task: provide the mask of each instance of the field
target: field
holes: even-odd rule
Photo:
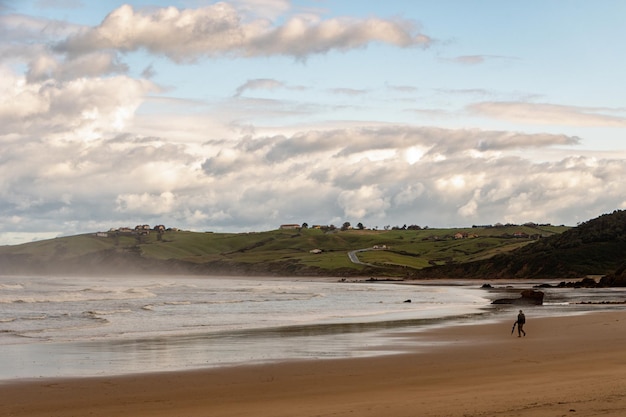
[[[173,263],[189,266],[208,273],[212,268],[222,270],[231,269],[283,275],[289,273],[309,275],[353,275],[364,274],[401,275],[411,270],[417,270],[434,265],[456,264],[489,258],[497,254],[508,252],[538,240],[568,230],[566,226],[501,226],[446,229],[398,230],[342,230],[326,231],[315,229],[276,230],[254,233],[210,233],[179,231],[167,231],[160,234],[154,231],[144,235],[131,233],[109,232],[106,237],[88,234],[53,239],[21,245],[0,247],[0,255],[7,259],[21,259],[43,263],[75,265],[89,261],[101,265],[108,260],[125,265],[133,259],[142,260],[146,266],[150,261],[162,266]],[[358,261],[364,264],[353,263],[348,256],[348,252],[357,250]]]

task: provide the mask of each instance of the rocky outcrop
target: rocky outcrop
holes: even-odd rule
[[[565,281],[561,282],[557,285],[547,284],[541,284],[534,287],[536,288],[592,288],[605,287],[605,285],[602,285],[594,280],[595,279],[587,277],[577,281]]]
[[[521,291],[521,297],[514,299],[498,299],[492,302],[492,304],[502,304],[525,305],[543,305],[544,292],[538,291],[528,289]]]
[[[606,287],[626,287],[626,264],[622,264],[614,273],[608,275],[604,277],[600,280],[600,284]]]

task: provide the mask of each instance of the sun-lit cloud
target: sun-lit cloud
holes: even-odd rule
[[[202,147],[171,143],[171,139],[128,136],[62,143],[34,141],[5,142],[3,155],[12,162],[0,165],[0,174],[5,180],[0,188],[0,211],[8,218],[36,218],[40,220],[0,225],[0,230],[31,232],[39,230],[51,232],[50,225],[99,218],[97,225],[119,226],[130,222],[168,224],[202,230],[242,230],[272,228],[285,221],[323,223],[338,219],[373,226],[391,219],[404,223],[431,225],[444,218],[463,219],[463,223],[550,221],[558,212],[571,211],[568,216],[585,216],[608,202],[617,206],[626,199],[625,188],[607,178],[626,178],[626,163],[619,159],[599,159],[581,156],[549,162],[521,158],[514,153],[520,146],[543,149],[553,144],[576,143],[576,139],[552,135],[529,135],[492,131],[421,128],[401,126],[302,132],[294,135],[246,137],[207,141]],[[500,153],[493,153],[479,142],[483,139],[498,147]]]
[[[431,39],[420,32],[416,24],[410,20],[370,18],[365,19],[345,18],[320,19],[316,17],[298,15],[289,18],[282,24],[273,24],[265,18],[243,19],[236,8],[227,3],[218,3],[197,9],[179,9],[175,7],[152,9],[147,11],[135,10],[131,5],[125,5],[113,11],[96,27],[82,29],[56,45],[56,50],[74,56],[105,50],[133,51],[144,49],[156,54],[162,54],[177,62],[193,61],[201,57],[230,56],[242,56],[246,57],[284,55],[303,59],[309,55],[360,48],[374,42],[379,42],[399,47],[425,47],[431,43]]]
[[[141,103],[148,92],[158,90],[155,86],[149,82],[122,76],[106,78],[80,78],[65,82],[61,81],[45,80],[41,82],[28,82],[26,78],[0,66],[0,136],[12,133],[25,136],[38,135],[42,137],[67,139],[71,137],[90,140],[112,131],[119,131]]]
[[[66,60],[60,60],[52,55],[44,53],[40,54],[29,63],[29,69],[27,73],[27,78],[29,82],[38,82],[53,79],[60,81],[67,81],[79,78],[90,77],[95,77],[110,74],[122,74],[127,72],[129,68],[127,65],[119,61],[117,55],[109,52],[95,52]]]
[[[388,224],[415,224],[439,227],[500,222],[574,222],[588,219],[604,211],[626,207],[626,167],[624,152],[616,142],[594,150],[593,145],[626,127],[626,110],[618,104],[587,106],[564,103],[533,80],[523,80],[532,62],[518,56],[526,49],[499,48],[497,43],[483,45],[458,42],[439,43],[421,30],[420,13],[391,10],[382,18],[364,2],[360,11],[350,14],[350,7],[333,10],[333,2],[294,2],[287,0],[237,0],[221,2],[195,2],[206,6],[193,8],[184,0],[171,7],[125,5],[80,21],[80,2],[72,0],[35,1],[54,19],[27,15],[29,8],[11,7],[0,12],[0,243],[149,223],[199,230],[238,231],[271,229],[282,223],[362,223],[369,227]],[[61,7],[77,21],[62,20]],[[497,80],[516,79],[515,87]],[[588,102],[603,103],[602,95]]]

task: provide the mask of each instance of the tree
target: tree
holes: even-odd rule
[[[363,230],[365,227],[360,221],[357,225],[357,227],[359,230]]]
[[[350,229],[351,225],[350,222],[344,222],[341,228],[342,232],[343,231]]]
[[[308,223],[304,222],[301,227],[304,229],[308,229]]]

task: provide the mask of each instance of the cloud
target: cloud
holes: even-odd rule
[[[598,162],[591,158],[569,158],[555,162],[537,162],[505,154],[520,147],[534,147],[541,149],[554,144],[576,144],[578,139],[557,135],[531,135],[475,130],[453,130],[396,126],[392,128],[353,129],[304,133],[291,137],[267,137],[262,139],[263,145],[244,153],[242,144],[233,145],[241,152],[241,165],[236,158],[230,160],[229,169],[220,173],[239,185],[240,189],[258,188],[266,190],[270,183],[274,185],[271,192],[256,194],[243,193],[244,200],[254,194],[259,200],[248,201],[242,205],[260,204],[262,195],[276,203],[275,210],[266,212],[277,219],[288,215],[276,195],[287,196],[295,184],[313,194],[305,200],[309,203],[298,212],[300,216],[315,221],[342,218],[351,221],[377,222],[394,219],[399,223],[431,223],[434,218],[448,218],[461,224],[503,221],[519,222],[530,221],[551,221],[564,211],[570,216],[580,218],[622,201],[624,192],[615,190],[607,206],[602,196],[610,185],[605,179],[625,170],[626,164],[620,160]],[[594,187],[594,192],[579,213],[574,212],[572,199],[585,192],[586,187]],[[407,150],[417,146],[426,150],[418,160],[407,160]],[[324,205],[318,203],[313,196],[324,190]],[[479,138],[490,138],[490,146],[478,146]],[[210,178],[219,180],[205,165],[205,171]],[[560,196],[562,203],[551,201],[553,193]],[[381,159],[367,156],[383,151]],[[610,174],[600,167],[607,164],[611,166]],[[249,180],[254,174],[257,179],[252,185]]]
[[[502,56],[490,55],[464,55],[444,60],[464,65],[479,65],[485,63],[486,61],[493,60],[512,59],[507,57]]]
[[[250,90],[260,90],[258,89],[267,90],[271,90],[283,87],[285,85],[281,82],[273,79],[253,79],[248,81],[237,88],[235,94],[236,97],[241,96],[245,91]]]
[[[576,138],[559,135],[402,126],[375,127],[308,131],[290,135],[256,136],[207,140],[201,145],[165,138],[125,134],[86,141],[78,139],[55,141],[26,136],[12,140],[5,136],[0,163],[0,233],[78,233],[134,224],[162,224],[196,230],[236,231],[272,229],[285,222],[332,223],[361,222],[368,226],[414,224],[444,227],[485,223],[538,221],[558,222],[562,219],[585,220],[626,202],[626,162],[622,159],[600,159],[582,156],[571,156],[547,162],[517,156],[519,147],[541,151],[555,144],[577,144]]]
[[[0,37],[4,42],[13,41],[18,42],[22,45],[32,42],[48,42],[56,40],[61,40],[73,34],[79,26],[73,25],[69,23],[60,21],[33,17],[29,16],[13,14],[7,14],[5,15],[0,15]]]
[[[149,216],[170,213],[175,206],[175,196],[171,191],[166,191],[159,194],[152,194],[145,192],[140,194],[132,193],[118,195],[116,199],[116,210],[123,212],[131,212],[138,213]]]
[[[148,65],[142,72],[141,74],[143,78],[147,79],[151,79],[152,78],[156,75],[156,71],[154,69],[152,65]]]
[[[53,55],[45,53],[41,53],[30,61],[28,67],[27,78],[28,82],[38,82],[53,79],[59,81],[67,81],[79,78],[88,77],[95,77],[110,74],[120,74],[128,72],[129,68],[126,64],[120,62],[116,54],[109,52],[95,52],[88,54],[79,56],[72,59],[62,61],[57,59]]]
[[[335,88],[330,90],[331,93],[335,94],[351,96],[358,96],[362,95],[367,94],[367,90],[362,89],[342,88]]]
[[[361,219],[366,218],[384,218],[386,209],[390,207],[389,197],[376,186],[365,185],[357,189],[345,190],[339,193],[338,198],[339,205],[343,210],[343,214],[345,218]]]
[[[459,63],[469,65],[475,65],[484,63],[485,59],[486,59],[485,56],[481,55],[468,55],[464,56],[460,56],[453,59],[453,61]]]
[[[409,94],[414,94],[418,92],[419,90],[417,87],[408,85],[387,85],[387,88],[391,91],[392,91]]]
[[[185,219],[187,194],[194,196],[194,189],[198,188],[197,171],[191,164],[195,161],[184,147],[165,143],[157,138],[139,138],[120,136],[112,139],[87,142],[79,140],[56,142],[24,138],[20,140],[3,142],[3,158],[0,162],[0,174],[5,179],[0,186],[0,212],[3,218],[11,212],[10,218],[25,220],[15,223],[0,222],[0,232],[7,231],[23,233],[60,231],[65,233],[107,229],[116,225],[123,225],[156,219],[159,215],[168,218]]]
[[[121,76],[106,78],[81,78],[64,81],[45,80],[40,82],[27,82],[26,78],[15,74],[7,68],[0,65],[0,135],[37,136],[52,139],[62,137],[66,139],[71,137],[89,140],[102,136],[106,132],[119,131],[132,116],[143,100],[146,93],[157,90],[155,86],[149,82]]]
[[[226,3],[219,3],[202,8],[194,9],[178,9],[174,7],[137,11],[129,5],[124,5],[110,13],[98,27],[84,28],[56,45],[56,50],[74,56],[112,49],[129,52],[144,48],[154,54],[164,55],[177,62],[190,62],[202,57],[227,56],[241,56],[245,57],[283,55],[303,59],[312,54],[320,54],[332,51],[345,51],[364,47],[373,42],[378,42],[400,47],[427,47],[431,42],[431,38],[419,32],[416,23],[407,20],[370,18],[366,19],[338,18],[322,20],[314,16],[292,16],[279,26],[266,19],[260,18],[245,20],[234,7]]]
[[[516,123],[547,125],[572,126],[615,127],[626,127],[625,109],[614,109],[587,107],[582,107],[559,105],[544,103],[504,102],[480,102],[468,106],[466,110],[474,115],[498,119]]]
[[[245,15],[249,15],[257,17],[260,16],[265,18],[274,19],[286,13],[291,7],[291,0],[233,0],[232,3]]]

